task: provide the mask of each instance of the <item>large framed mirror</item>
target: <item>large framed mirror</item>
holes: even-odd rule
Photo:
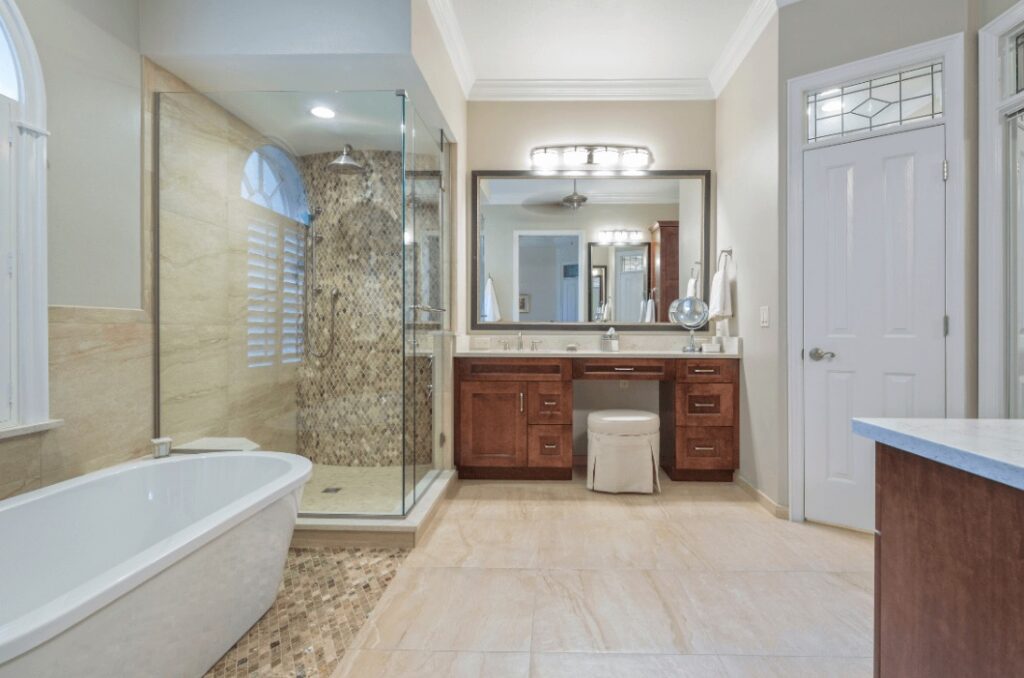
[[[475,171],[472,178],[472,234],[471,329],[478,331],[523,330],[599,330],[613,327],[636,331],[673,330],[667,311],[672,301],[689,295],[707,299],[709,280],[711,190],[709,169],[593,174],[565,172]]]

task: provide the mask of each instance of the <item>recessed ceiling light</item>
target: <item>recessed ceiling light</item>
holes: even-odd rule
[[[318,118],[325,119],[331,119],[335,117],[335,111],[330,108],[323,106],[315,106],[309,111],[312,115]]]

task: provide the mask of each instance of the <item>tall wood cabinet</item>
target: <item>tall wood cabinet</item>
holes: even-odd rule
[[[668,322],[668,309],[672,302],[681,297],[679,250],[679,221],[657,221],[650,229],[652,236],[652,249],[651,286],[655,291],[657,322]]]

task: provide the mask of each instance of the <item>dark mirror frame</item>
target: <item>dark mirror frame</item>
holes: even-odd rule
[[[563,178],[589,178],[596,179],[619,178],[700,178],[703,182],[703,218],[701,284],[705,294],[710,288],[709,264],[711,248],[710,243],[711,205],[711,170],[658,170],[646,171],[641,174],[622,172],[611,174],[574,171],[553,171],[539,172],[527,170],[473,170],[471,174],[471,212],[470,330],[480,332],[555,331],[559,332],[570,331],[589,332],[604,331],[614,326],[617,331],[632,332],[657,332],[680,331],[679,327],[670,323],[621,323],[617,324],[591,322],[569,323],[541,323],[511,322],[486,323],[479,320],[479,187],[482,180],[500,178],[535,178],[540,179]],[[649,257],[648,265],[653,271],[653,263]]]

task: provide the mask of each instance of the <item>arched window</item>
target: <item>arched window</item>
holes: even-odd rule
[[[308,223],[308,205],[301,175],[287,153],[276,146],[265,145],[252,152],[246,162],[241,181],[241,195],[244,199],[267,208],[290,219],[303,223]]]
[[[35,47],[26,25],[13,0],[0,0],[0,438],[42,430],[58,423],[50,420],[48,382],[48,340],[45,161],[46,155],[46,102],[41,67]]]
[[[266,145],[252,151],[243,169],[240,192],[243,199],[271,211],[284,219],[256,211],[248,225],[248,270],[247,345],[248,365],[253,368],[296,363],[301,360],[304,349],[305,233],[309,220],[308,204],[302,177],[289,154],[276,146]]]

